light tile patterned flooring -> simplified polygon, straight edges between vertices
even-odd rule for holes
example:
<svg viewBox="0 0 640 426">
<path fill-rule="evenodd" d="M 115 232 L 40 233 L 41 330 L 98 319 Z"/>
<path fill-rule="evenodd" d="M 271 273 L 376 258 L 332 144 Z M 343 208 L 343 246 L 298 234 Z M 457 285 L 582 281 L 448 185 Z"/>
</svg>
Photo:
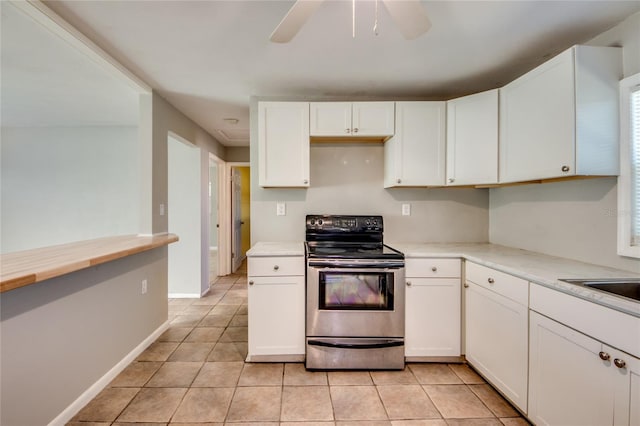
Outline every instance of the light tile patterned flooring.
<svg viewBox="0 0 640 426">
<path fill-rule="evenodd" d="M 528 425 L 518 412 L 467 366 L 462 364 L 410 364 L 402 371 L 307 372 L 302 363 L 245 363 L 247 348 L 247 280 L 245 267 L 236 274 L 218 278 L 209 295 L 200 299 L 174 299 L 169 301 L 170 328 L 67 424 L 72 426 L 145 424 L 198 425 L 265 425 L 344 426 L 351 425 L 392 426 L 435 426 L 458 425 L 477 426 Z"/>
</svg>

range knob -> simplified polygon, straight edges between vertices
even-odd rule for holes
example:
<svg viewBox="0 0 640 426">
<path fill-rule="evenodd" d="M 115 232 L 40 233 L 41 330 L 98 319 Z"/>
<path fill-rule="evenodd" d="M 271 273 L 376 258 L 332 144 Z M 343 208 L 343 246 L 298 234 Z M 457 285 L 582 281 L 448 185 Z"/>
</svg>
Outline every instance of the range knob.
<svg viewBox="0 0 640 426">
<path fill-rule="evenodd" d="M 322 219 L 318 219 L 317 223 L 320 227 L 321 226 L 323 225 L 323 221 Z"/>
<path fill-rule="evenodd" d="M 311 226 L 315 225 L 316 222 L 315 219 L 310 219 L 310 225 L 313 225 Z"/>
</svg>

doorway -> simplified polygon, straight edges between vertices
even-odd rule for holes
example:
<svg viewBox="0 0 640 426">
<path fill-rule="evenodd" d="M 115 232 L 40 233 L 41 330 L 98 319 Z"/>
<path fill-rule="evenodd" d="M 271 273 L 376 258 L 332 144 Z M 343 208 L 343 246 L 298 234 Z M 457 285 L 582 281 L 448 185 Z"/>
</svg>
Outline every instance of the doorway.
<svg viewBox="0 0 640 426">
<path fill-rule="evenodd" d="M 250 248 L 251 243 L 250 238 L 250 168 L 245 165 L 231 165 L 230 169 L 231 191 L 231 223 L 232 231 L 231 246 L 232 250 L 231 255 L 231 270 L 233 274 L 241 267 L 246 258 L 246 253 Z"/>
</svg>

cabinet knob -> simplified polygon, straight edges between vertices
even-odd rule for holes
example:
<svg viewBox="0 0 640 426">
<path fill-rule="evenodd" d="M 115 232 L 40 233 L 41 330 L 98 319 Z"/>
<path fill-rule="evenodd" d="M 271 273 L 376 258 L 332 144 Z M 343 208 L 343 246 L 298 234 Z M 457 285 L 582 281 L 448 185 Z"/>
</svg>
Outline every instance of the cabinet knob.
<svg viewBox="0 0 640 426">
<path fill-rule="evenodd" d="M 345 128 L 345 133 L 350 133 L 351 131 L 351 129 L 347 128 L 346 130 Z"/>
<path fill-rule="evenodd" d="M 412 284 L 410 281 L 407 281 L 406 284 L 406 286 L 410 287 Z"/>
<path fill-rule="evenodd" d="M 488 283 L 490 284 L 494 284 L 495 280 L 492 278 L 488 278 Z"/>
<path fill-rule="evenodd" d="M 249 285 L 252 285 L 250 286 L 254 285 L 254 281 L 252 279 L 250 282 L 249 280 Z"/>
<path fill-rule="evenodd" d="M 465 283 L 463 285 L 464 288 L 469 288 L 469 284 Z"/>
<path fill-rule="evenodd" d="M 562 166 L 561 170 L 563 171 L 561 172 L 569 172 L 570 168 L 571 167 L 564 165 L 566 166 Z"/>
<path fill-rule="evenodd" d="M 399 185 L 401 183 L 401 179 L 397 179 L 396 183 L 397 182 Z"/>
<path fill-rule="evenodd" d="M 278 265 L 274 265 L 273 270 L 274 268 L 274 272 L 275 271 L 279 270 L 279 266 Z"/>
<path fill-rule="evenodd" d="M 450 183 L 452 183 L 456 180 L 453 178 L 449 178 L 448 181 Z"/>
<path fill-rule="evenodd" d="M 600 351 L 599 354 L 600 359 L 605 360 L 603 361 L 608 361 L 610 358 L 610 354 L 606 353 L 608 352 Z"/>
<path fill-rule="evenodd" d="M 308 179 L 304 179 L 303 182 L 304 184 L 308 184 L 309 183 Z"/>
<path fill-rule="evenodd" d="M 437 267 L 434 266 L 431 268 L 432 272 L 437 272 Z"/>
<path fill-rule="evenodd" d="M 615 357 L 614 362 L 615 366 L 618 368 L 622 369 L 626 367 L 626 362 L 623 360 L 616 358 Z"/>
<path fill-rule="evenodd" d="M 353 133 L 358 133 L 359 129 L 358 128 L 354 128 L 353 131 Z"/>
</svg>

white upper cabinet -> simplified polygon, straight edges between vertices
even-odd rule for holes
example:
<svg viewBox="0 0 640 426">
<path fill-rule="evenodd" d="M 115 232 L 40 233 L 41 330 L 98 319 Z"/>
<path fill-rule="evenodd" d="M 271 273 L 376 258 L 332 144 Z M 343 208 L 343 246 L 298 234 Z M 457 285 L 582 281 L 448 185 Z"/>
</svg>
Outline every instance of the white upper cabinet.
<svg viewBox="0 0 640 426">
<path fill-rule="evenodd" d="M 498 89 L 496 89 L 451 100 L 447 102 L 447 159 L 446 184 L 451 186 L 462 185 L 494 184 L 498 182 Z"/>
<path fill-rule="evenodd" d="M 394 135 L 394 102 L 311 102 L 310 107 L 310 135 L 316 137 L 389 137 Z"/>
<path fill-rule="evenodd" d="M 618 82 L 621 77 L 621 49 L 609 47 L 575 46 L 500 89 L 500 182 L 513 182 L 581 175 L 618 175 Z"/>
<path fill-rule="evenodd" d="M 310 141 L 309 132 L 309 102 L 259 102 L 258 107 L 258 145 L 259 167 L 259 185 L 263 187 L 309 187 L 309 145 Z"/>
<path fill-rule="evenodd" d="M 407 102 L 396 102 L 396 132 L 394 137 L 385 142 L 384 153 L 384 187 L 421 186 L 442 186 L 445 182 L 445 153 L 446 119 L 446 102 L 414 101 Z"/>
</svg>

